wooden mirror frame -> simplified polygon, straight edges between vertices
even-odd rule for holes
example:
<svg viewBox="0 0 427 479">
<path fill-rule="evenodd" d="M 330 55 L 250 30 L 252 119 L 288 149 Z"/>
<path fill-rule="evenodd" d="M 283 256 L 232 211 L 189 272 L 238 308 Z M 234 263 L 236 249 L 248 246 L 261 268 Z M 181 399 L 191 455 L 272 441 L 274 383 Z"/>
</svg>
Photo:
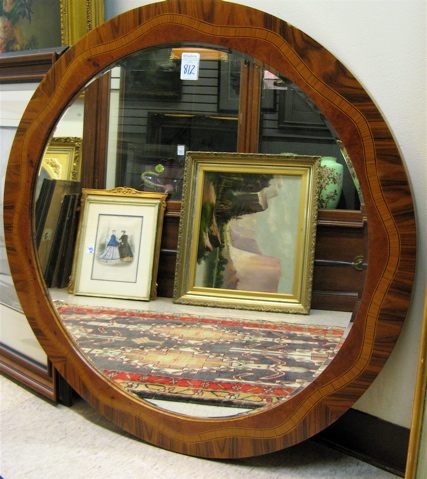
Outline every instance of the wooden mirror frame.
<svg viewBox="0 0 427 479">
<path fill-rule="evenodd" d="M 95 408 L 128 432 L 150 443 L 177 452 L 201 457 L 220 458 L 240 458 L 268 453 L 291 446 L 316 434 L 341 416 L 363 393 L 381 370 L 397 339 L 409 304 L 414 277 L 415 261 L 415 223 L 413 203 L 405 168 L 389 129 L 374 103 L 353 75 L 328 51 L 307 35 L 276 17 L 251 8 L 217 0 L 170 0 L 131 10 L 101 25 L 81 39 L 59 59 L 41 83 L 24 114 L 12 149 L 6 177 L 4 205 L 4 224 L 9 261 L 16 289 L 24 311 L 37 337 L 57 370 L 77 392 Z M 321 109 L 337 132 L 352 160 L 359 179 L 365 203 L 368 229 L 368 265 L 365 287 L 353 326 L 345 343 L 328 368 L 302 391 L 277 406 L 242 415 L 218 419 L 195 418 L 168 412 L 132 397 L 95 370 L 70 338 L 56 313 L 39 268 L 34 243 L 34 190 L 42 154 L 55 125 L 73 98 L 88 81 L 124 56 L 144 48 L 183 41 L 220 45 L 251 55 L 272 71 L 280 72 L 300 87 Z"/>
</svg>

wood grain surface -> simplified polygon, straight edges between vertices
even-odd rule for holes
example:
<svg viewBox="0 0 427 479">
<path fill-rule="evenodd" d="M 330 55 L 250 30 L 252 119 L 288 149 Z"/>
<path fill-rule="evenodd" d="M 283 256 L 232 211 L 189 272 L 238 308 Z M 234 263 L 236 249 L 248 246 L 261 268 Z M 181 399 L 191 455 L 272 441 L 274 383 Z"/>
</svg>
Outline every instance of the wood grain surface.
<svg viewBox="0 0 427 479">
<path fill-rule="evenodd" d="M 397 339 L 409 304 L 415 268 L 415 224 L 412 197 L 403 163 L 386 123 L 368 95 L 351 73 L 328 51 L 303 32 L 268 14 L 246 7 L 216 0 L 177 0 L 157 3 L 129 11 L 103 24 L 85 36 L 58 60 L 39 86 L 24 115 L 16 136 L 7 171 L 4 204 L 4 221 L 8 256 L 16 288 L 26 316 L 52 363 L 76 391 L 93 406 L 126 430 L 148 442 L 180 453 L 213 458 L 239 458 L 269 453 L 292 445 L 314 435 L 339 417 L 359 398 L 380 371 Z M 347 340 L 332 363 L 315 381 L 291 399 L 271 409 L 225 419 L 200 419 L 170 413 L 135 399 L 118 388 L 91 367 L 86 358 L 75 347 L 56 314 L 39 269 L 34 247 L 33 195 L 42 152 L 55 124 L 70 101 L 93 76 L 106 69 L 123 56 L 143 48 L 182 41 L 198 42 L 228 47 L 251 55 L 271 71 L 281 73 L 293 81 L 318 105 L 338 133 L 352 160 L 360 182 L 366 208 L 369 253 L 365 287 L 353 327 Z"/>
</svg>

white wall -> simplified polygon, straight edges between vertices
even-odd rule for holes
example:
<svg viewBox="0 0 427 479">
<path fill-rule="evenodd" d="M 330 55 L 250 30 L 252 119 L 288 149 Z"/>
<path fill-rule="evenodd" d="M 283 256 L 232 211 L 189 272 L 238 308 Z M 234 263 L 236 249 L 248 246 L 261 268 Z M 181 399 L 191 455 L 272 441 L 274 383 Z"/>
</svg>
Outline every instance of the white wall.
<svg viewBox="0 0 427 479">
<path fill-rule="evenodd" d="M 374 383 L 357 403 L 355 408 L 404 427 L 410 427 L 426 282 L 427 259 L 426 252 L 427 213 L 426 188 L 427 167 L 426 152 L 426 0 L 233 0 L 237 3 L 259 9 L 283 19 L 314 38 L 345 64 L 373 98 L 388 123 L 405 160 L 412 184 L 417 210 L 419 247 L 416 283 L 413 299 L 402 333 L 394 350 L 386 365 Z M 138 6 L 155 3 L 149 0 L 105 0 L 106 19 Z"/>
</svg>

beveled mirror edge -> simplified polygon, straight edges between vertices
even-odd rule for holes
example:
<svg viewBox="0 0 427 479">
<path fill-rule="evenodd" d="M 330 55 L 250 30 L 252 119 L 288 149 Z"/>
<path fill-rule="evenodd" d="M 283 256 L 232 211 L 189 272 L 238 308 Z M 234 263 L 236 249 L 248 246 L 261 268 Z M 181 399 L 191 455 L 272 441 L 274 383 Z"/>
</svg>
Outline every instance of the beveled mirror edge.
<svg viewBox="0 0 427 479">
<path fill-rule="evenodd" d="M 404 167 L 391 134 L 372 101 L 353 77 L 333 56 L 306 35 L 276 18 L 250 8 L 211 0 L 203 3 L 191 1 L 162 2 L 128 12 L 102 25 L 79 42 L 61 58 L 42 83 L 26 111 L 17 133 L 8 167 L 5 191 L 5 233 L 10 264 L 18 295 L 31 325 L 55 367 L 85 399 L 124 429 L 156 445 L 182 453 L 207 457 L 243 457 L 271 452 L 289 446 L 309 437 L 327 426 L 353 404 L 378 374 L 397 338 L 409 303 L 415 268 L 415 224 L 411 194 Z M 290 76 L 321 108 L 336 129 L 354 162 L 365 200 L 368 221 L 370 253 L 365 292 L 350 336 L 331 366 L 308 387 L 292 399 L 272 409 L 224 420 L 203 420 L 178 416 L 139 403 L 100 379 L 77 353 L 71 350 L 50 301 L 39 271 L 32 242 L 32 208 L 29 202 L 42 152 L 53 125 L 68 102 L 89 77 L 106 67 L 119 56 L 153 44 L 160 38 L 164 41 L 184 33 L 194 41 L 202 37 L 207 44 L 219 42 L 249 53 L 255 48 L 259 59 Z M 360 347 L 351 347 L 349 341 L 356 337 L 366 338 Z"/>
</svg>

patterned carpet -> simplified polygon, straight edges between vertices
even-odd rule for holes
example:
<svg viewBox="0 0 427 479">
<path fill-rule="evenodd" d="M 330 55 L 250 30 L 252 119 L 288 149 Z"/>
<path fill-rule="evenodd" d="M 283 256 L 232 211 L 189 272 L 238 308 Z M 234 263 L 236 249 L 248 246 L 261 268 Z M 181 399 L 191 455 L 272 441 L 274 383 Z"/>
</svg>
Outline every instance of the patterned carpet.
<svg viewBox="0 0 427 479">
<path fill-rule="evenodd" d="M 310 382 L 327 366 L 339 349 L 345 329 L 339 327 L 307 326 L 296 324 L 157 313 L 132 310 L 59 305 L 58 311 L 67 329 L 90 360 L 113 381 L 128 391 L 142 398 L 193 402 L 251 408 L 266 407 L 289 397 Z"/>
</svg>

